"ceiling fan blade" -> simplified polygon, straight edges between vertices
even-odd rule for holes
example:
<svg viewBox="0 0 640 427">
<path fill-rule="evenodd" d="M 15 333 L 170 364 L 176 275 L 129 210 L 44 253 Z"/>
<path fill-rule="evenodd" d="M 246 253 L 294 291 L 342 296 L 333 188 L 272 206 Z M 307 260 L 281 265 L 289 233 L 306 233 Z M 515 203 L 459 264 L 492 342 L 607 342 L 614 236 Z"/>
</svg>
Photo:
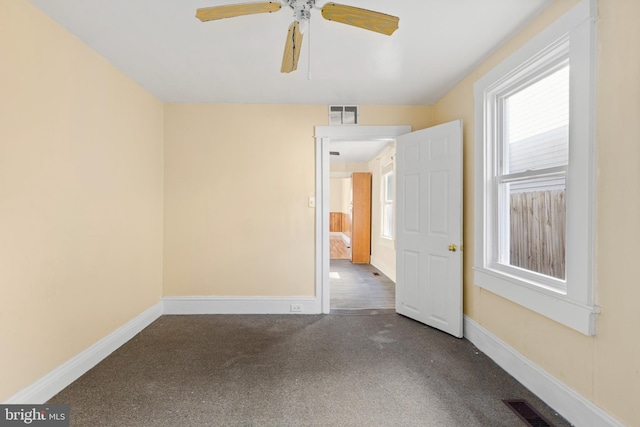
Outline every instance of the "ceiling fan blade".
<svg viewBox="0 0 640 427">
<path fill-rule="evenodd" d="M 297 69 L 298 61 L 302 45 L 303 35 L 300 30 L 298 21 L 294 21 L 289 27 L 282 61 L 281 72 L 284 73 L 288 73 Z"/>
<path fill-rule="evenodd" d="M 399 18 L 391 15 L 359 8 L 333 3 L 326 3 L 322 9 L 322 15 L 325 19 L 342 23 L 369 30 L 387 35 L 391 35 L 398 27 Z"/>
<path fill-rule="evenodd" d="M 269 13 L 281 10 L 281 4 L 278 2 L 256 2 L 254 3 L 247 3 L 203 8 L 197 9 L 196 16 L 199 19 L 203 22 L 239 16 L 262 13 Z"/>
</svg>

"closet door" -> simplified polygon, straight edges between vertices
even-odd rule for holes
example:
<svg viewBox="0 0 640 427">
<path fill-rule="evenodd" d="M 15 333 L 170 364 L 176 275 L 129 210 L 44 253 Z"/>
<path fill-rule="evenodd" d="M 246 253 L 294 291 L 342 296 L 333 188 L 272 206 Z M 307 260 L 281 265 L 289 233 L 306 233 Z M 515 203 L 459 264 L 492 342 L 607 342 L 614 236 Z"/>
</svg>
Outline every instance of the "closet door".
<svg viewBox="0 0 640 427">
<path fill-rule="evenodd" d="M 370 263 L 371 231 L 371 173 L 367 172 L 356 172 L 352 174 L 352 228 L 351 245 L 352 263 L 365 264 Z"/>
</svg>

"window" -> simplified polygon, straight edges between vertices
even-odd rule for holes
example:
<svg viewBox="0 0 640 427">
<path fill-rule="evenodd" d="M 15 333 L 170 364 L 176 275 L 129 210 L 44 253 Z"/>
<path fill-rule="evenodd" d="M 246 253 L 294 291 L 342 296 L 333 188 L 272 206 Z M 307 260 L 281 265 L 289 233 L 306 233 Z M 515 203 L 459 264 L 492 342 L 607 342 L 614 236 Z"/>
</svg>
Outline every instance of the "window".
<svg viewBox="0 0 640 427">
<path fill-rule="evenodd" d="M 474 280 L 477 285 L 586 334 L 594 335 L 597 309 L 593 300 L 593 216 L 594 187 L 593 182 L 594 110 L 595 4 L 584 0 L 474 84 L 476 125 L 475 135 L 475 251 Z"/>
<path fill-rule="evenodd" d="M 495 95 L 497 124 L 495 134 L 491 142 L 497 155 L 495 162 L 495 175 L 490 189 L 496 196 L 495 214 L 498 220 L 495 239 L 497 252 L 493 255 L 490 263 L 494 268 L 516 275 L 528 276 L 553 288 L 564 291 L 566 287 L 565 260 L 565 235 L 566 213 L 565 205 L 566 175 L 568 168 L 569 113 L 569 84 L 568 45 L 562 45 L 560 59 L 554 59 L 551 65 L 538 64 L 538 73 L 528 76 L 524 80 L 507 85 L 504 92 Z"/>
<path fill-rule="evenodd" d="M 385 238 L 392 239 L 393 237 L 393 191 L 394 187 L 393 176 L 393 163 L 391 162 L 383 168 L 382 183 L 381 187 L 382 197 L 382 227 L 381 236 Z M 383 171 L 388 170 L 387 173 Z"/>
</svg>

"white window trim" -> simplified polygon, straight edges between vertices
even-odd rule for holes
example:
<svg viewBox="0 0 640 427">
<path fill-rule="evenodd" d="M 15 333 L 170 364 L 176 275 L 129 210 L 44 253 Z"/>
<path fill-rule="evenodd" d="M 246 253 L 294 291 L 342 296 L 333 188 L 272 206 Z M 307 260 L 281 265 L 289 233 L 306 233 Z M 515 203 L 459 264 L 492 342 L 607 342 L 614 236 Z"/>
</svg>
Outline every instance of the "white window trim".
<svg viewBox="0 0 640 427">
<path fill-rule="evenodd" d="M 492 200 L 487 205 L 487 210 L 493 221 L 485 225 L 489 233 L 495 233 L 499 236 L 509 236 L 503 228 L 508 228 L 507 224 L 501 222 L 500 218 L 508 214 L 508 203 L 504 206 L 497 206 L 499 184 L 534 177 L 564 176 L 566 180 L 568 165 L 504 174 L 499 166 L 504 160 L 501 152 L 503 147 L 496 146 L 504 144 L 503 126 L 498 117 L 498 112 L 502 107 L 504 97 L 515 91 L 522 89 L 522 84 L 529 85 L 534 81 L 538 81 L 549 75 L 569 62 L 569 36 L 566 35 L 552 45 L 546 48 L 539 54 L 519 66 L 489 86 L 484 89 L 485 109 L 485 114 L 495 119 L 495 130 L 489 124 L 485 129 L 485 138 L 489 140 L 498 140 L 497 144 L 486 144 L 487 155 L 485 162 L 488 171 L 495 170 L 497 177 L 487 175 L 485 193 L 487 200 Z M 500 247 L 509 245 L 498 239 L 495 245 L 485 241 L 487 268 L 504 273 L 509 276 L 519 278 L 526 282 L 535 286 L 546 287 L 550 290 L 566 293 L 566 281 L 509 265 L 499 259 Z M 532 82 L 531 75 L 536 76 Z"/>
<path fill-rule="evenodd" d="M 595 335 L 595 321 L 599 308 L 594 305 L 594 274 L 593 257 L 595 218 L 595 81 L 596 25 L 597 9 L 595 0 L 583 0 L 547 28 L 475 83 L 474 87 L 475 103 L 475 237 L 474 283 L 481 287 L 587 335 Z M 494 164 L 492 153 L 485 151 L 486 142 L 492 135 L 486 130 L 491 127 L 493 118 L 486 107 L 491 90 L 496 84 L 519 74 L 542 52 L 566 38 L 570 44 L 569 61 L 571 69 L 570 91 L 569 169 L 567 175 L 567 187 L 566 290 L 547 286 L 528 277 L 500 269 L 492 268 L 490 255 L 494 249 L 488 234 L 494 232 L 496 226 L 491 208 L 494 201 L 492 191 L 492 168 Z"/>
<path fill-rule="evenodd" d="M 394 213 L 394 205 L 395 203 L 393 199 L 389 203 L 386 198 L 387 192 L 387 175 L 391 173 L 395 179 L 393 159 L 390 159 L 386 164 L 382 165 L 381 170 L 381 227 L 380 238 L 390 241 L 394 241 L 395 238 L 394 227 L 395 220 L 393 215 Z M 385 207 L 390 204 L 392 208 L 392 217 L 391 236 L 384 235 L 385 211 Z"/>
</svg>

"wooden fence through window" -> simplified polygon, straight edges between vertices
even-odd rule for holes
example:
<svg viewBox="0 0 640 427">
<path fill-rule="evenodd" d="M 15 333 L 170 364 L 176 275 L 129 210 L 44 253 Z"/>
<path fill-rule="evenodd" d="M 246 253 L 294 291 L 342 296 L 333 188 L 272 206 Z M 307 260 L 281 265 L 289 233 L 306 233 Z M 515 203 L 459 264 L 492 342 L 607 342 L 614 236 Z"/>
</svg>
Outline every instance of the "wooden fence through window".
<svg viewBox="0 0 640 427">
<path fill-rule="evenodd" d="M 566 223 L 565 190 L 515 193 L 511 195 L 510 220 L 510 264 L 516 266 L 560 279 L 565 279 L 565 229 Z"/>
</svg>

